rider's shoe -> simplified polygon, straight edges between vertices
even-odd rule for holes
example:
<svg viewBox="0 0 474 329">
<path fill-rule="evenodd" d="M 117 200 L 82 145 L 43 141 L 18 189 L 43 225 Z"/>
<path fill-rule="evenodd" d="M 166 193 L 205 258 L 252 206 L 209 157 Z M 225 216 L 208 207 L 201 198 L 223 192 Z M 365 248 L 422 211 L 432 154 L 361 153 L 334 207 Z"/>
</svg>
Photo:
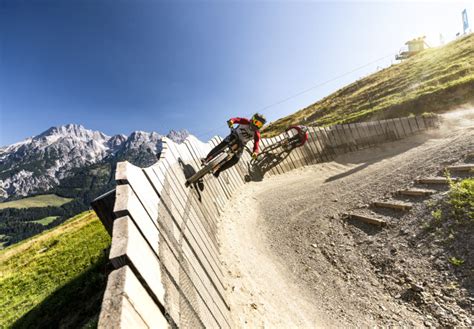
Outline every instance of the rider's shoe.
<svg viewBox="0 0 474 329">
<path fill-rule="evenodd" d="M 219 171 L 215 171 L 217 172 L 213 172 L 213 176 L 216 178 L 218 178 L 220 173 Z"/>
<path fill-rule="evenodd" d="M 201 161 L 201 165 L 204 166 L 207 164 L 207 159 L 205 158 L 201 158 L 200 161 Z"/>
</svg>

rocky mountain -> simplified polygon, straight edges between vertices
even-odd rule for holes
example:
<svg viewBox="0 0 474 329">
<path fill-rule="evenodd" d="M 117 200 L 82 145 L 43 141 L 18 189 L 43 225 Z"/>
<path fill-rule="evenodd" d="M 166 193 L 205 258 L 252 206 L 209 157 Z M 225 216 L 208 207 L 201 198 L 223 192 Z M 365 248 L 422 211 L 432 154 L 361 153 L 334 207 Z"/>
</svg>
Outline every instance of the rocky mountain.
<svg viewBox="0 0 474 329">
<path fill-rule="evenodd" d="M 83 169 L 102 163 L 113 164 L 119 161 L 128 160 L 135 164 L 142 166 L 150 165 L 155 162 L 162 149 L 162 140 L 164 136 L 154 132 L 135 131 L 128 136 L 122 135 L 108 136 L 102 132 L 87 129 L 81 125 L 74 124 L 62 125 L 64 126 L 52 127 L 38 135 L 8 146 L 0 148 L 0 200 L 14 197 L 25 196 L 30 194 L 49 190 L 59 185 L 61 181 L 78 173 Z M 186 131 L 172 131 L 167 135 L 171 140 L 180 143 L 190 134 Z"/>
</svg>

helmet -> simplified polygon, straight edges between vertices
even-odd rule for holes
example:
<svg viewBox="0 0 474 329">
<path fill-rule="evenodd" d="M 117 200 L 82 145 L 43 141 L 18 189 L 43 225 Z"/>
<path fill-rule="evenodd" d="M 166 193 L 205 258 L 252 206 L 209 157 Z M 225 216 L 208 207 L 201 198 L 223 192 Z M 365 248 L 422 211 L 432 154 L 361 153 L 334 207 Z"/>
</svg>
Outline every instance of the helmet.
<svg viewBox="0 0 474 329">
<path fill-rule="evenodd" d="M 266 122 L 266 119 L 264 115 L 257 113 L 256 113 L 252 116 L 251 120 L 251 124 L 257 128 L 259 129 L 263 127 L 263 126 Z"/>
</svg>

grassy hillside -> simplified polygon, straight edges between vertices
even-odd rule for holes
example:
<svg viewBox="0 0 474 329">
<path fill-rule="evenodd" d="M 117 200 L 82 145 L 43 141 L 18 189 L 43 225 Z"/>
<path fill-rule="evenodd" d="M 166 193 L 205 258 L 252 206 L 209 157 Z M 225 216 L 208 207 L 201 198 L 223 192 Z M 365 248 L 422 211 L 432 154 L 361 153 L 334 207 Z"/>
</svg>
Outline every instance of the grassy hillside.
<svg viewBox="0 0 474 329">
<path fill-rule="evenodd" d="M 13 201 L 4 202 L 0 203 L 0 209 L 11 208 L 17 208 L 17 209 L 21 208 L 44 207 L 51 206 L 58 207 L 62 205 L 71 201 L 71 198 L 66 198 L 58 196 L 54 194 L 48 194 L 46 195 L 41 195 L 30 197 L 25 198 Z"/>
<path fill-rule="evenodd" d="M 439 48 L 429 49 L 401 63 L 395 64 L 347 86 L 311 105 L 293 114 L 278 120 L 268 126 L 264 132 L 266 136 L 273 136 L 283 131 L 289 126 L 295 124 L 318 125 L 329 125 L 375 119 L 388 118 L 408 115 L 412 113 L 435 112 L 448 110 L 449 108 L 469 102 L 474 102 L 474 33 Z"/>
<path fill-rule="evenodd" d="M 63 224 L 41 234 L 0 251 L 0 328 L 10 327 L 19 328 L 36 327 L 34 328 L 83 327 L 95 319 L 99 312 L 102 295 L 105 288 L 106 280 L 105 270 L 106 258 L 102 250 L 110 246 L 110 239 L 102 225 L 93 212 L 88 211 L 74 217 Z"/>
</svg>

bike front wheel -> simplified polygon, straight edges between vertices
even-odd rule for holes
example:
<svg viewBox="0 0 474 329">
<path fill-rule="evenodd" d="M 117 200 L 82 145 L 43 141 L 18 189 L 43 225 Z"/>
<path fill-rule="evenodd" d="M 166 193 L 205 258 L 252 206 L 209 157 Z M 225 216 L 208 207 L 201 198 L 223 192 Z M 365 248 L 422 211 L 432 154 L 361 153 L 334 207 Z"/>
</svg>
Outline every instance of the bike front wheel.
<svg viewBox="0 0 474 329">
<path fill-rule="evenodd" d="M 189 178 L 187 180 L 185 184 L 186 188 L 198 181 L 207 174 L 211 172 L 213 168 L 226 158 L 227 154 L 223 153 L 221 153 L 214 158 L 209 161 L 206 165 L 193 175 Z"/>
</svg>

